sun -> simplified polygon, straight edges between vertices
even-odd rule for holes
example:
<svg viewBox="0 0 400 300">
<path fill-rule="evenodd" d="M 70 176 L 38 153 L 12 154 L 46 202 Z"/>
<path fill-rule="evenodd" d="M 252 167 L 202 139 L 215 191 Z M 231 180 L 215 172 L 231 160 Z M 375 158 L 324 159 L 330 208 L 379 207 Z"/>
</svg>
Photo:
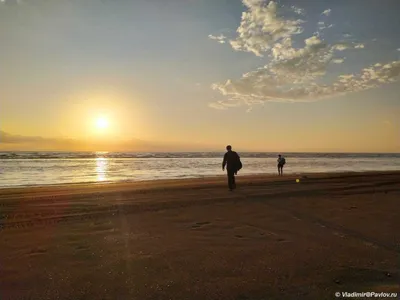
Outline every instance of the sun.
<svg viewBox="0 0 400 300">
<path fill-rule="evenodd" d="M 103 130 L 109 127 L 109 123 L 107 119 L 103 117 L 98 117 L 100 118 L 97 118 L 96 122 L 96 126 L 98 129 L 102 129 Z"/>
</svg>

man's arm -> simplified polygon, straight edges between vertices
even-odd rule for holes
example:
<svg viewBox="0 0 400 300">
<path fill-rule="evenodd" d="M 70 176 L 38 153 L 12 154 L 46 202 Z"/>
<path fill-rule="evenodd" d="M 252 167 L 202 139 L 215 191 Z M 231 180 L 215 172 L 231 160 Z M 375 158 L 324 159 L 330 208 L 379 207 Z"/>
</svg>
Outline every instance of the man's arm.
<svg viewBox="0 0 400 300">
<path fill-rule="evenodd" d="M 225 153 L 222 164 L 222 170 L 224 170 L 227 162 L 227 153 Z"/>
</svg>

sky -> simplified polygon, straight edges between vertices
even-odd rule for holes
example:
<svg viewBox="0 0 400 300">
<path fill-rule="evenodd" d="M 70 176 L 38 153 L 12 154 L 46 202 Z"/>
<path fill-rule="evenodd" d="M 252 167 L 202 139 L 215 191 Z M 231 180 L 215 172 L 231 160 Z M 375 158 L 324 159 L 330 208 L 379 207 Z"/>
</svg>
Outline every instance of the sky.
<svg viewBox="0 0 400 300">
<path fill-rule="evenodd" d="M 0 150 L 17 150 L 186 151 L 223 150 L 228 143 L 237 151 L 309 152 L 400 152 L 400 19 L 398 15 L 400 4 L 399 0 L 338 0 L 334 1 L 294 0 L 269 1 L 251 0 L 0 0 Z"/>
</svg>

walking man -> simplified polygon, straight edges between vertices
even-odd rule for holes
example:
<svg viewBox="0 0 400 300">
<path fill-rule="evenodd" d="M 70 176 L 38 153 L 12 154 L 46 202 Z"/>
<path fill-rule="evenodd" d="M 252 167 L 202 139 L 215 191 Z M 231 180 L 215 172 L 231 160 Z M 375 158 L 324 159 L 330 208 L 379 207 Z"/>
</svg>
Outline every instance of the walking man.
<svg viewBox="0 0 400 300">
<path fill-rule="evenodd" d="M 224 156 L 222 164 L 222 170 L 224 171 L 226 166 L 227 169 L 228 183 L 229 190 L 231 191 L 236 188 L 235 177 L 237 173 L 237 171 L 241 169 L 241 163 L 239 155 L 234 151 L 232 151 L 232 148 L 229 144 L 226 148 L 227 151 Z"/>
</svg>

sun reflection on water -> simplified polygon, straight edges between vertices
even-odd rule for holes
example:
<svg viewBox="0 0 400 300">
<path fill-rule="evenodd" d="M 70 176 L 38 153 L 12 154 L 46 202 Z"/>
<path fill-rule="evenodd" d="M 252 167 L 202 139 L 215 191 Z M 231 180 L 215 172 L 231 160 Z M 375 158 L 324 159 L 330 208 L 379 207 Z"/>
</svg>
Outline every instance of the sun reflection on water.
<svg viewBox="0 0 400 300">
<path fill-rule="evenodd" d="M 96 160 L 96 165 L 97 181 L 106 181 L 107 179 L 108 160 L 107 158 L 101 157 L 97 157 Z"/>
</svg>

